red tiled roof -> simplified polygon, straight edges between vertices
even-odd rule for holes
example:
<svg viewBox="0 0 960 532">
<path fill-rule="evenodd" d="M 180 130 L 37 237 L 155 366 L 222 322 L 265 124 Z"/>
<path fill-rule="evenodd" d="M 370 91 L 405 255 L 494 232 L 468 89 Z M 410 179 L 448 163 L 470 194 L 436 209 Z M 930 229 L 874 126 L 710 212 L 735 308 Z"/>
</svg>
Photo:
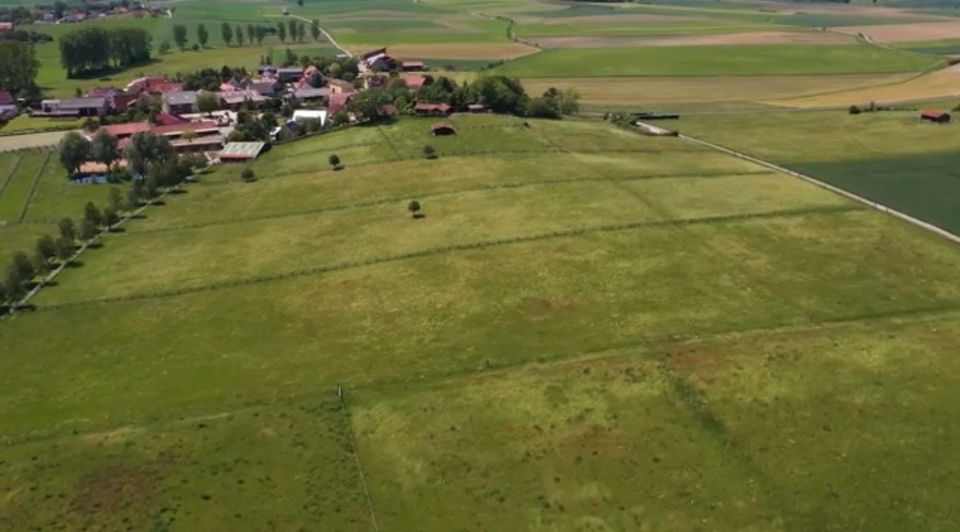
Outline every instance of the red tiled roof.
<svg viewBox="0 0 960 532">
<path fill-rule="evenodd" d="M 943 117 L 946 113 L 941 111 L 935 110 L 924 110 L 920 112 L 922 117 L 938 119 Z"/>
<path fill-rule="evenodd" d="M 158 113 L 155 118 L 156 125 L 161 126 L 165 126 L 177 124 L 182 124 L 188 122 L 187 120 L 179 116 L 167 113 Z"/>
<path fill-rule="evenodd" d="M 164 94 L 171 92 L 181 92 L 183 89 L 183 84 L 178 82 L 171 82 L 163 80 L 153 80 L 147 79 L 147 92 Z"/>
<path fill-rule="evenodd" d="M 201 122 L 187 122 L 178 124 L 164 125 L 156 126 L 152 128 L 152 132 L 163 135 L 174 135 L 189 131 L 217 130 L 218 126 L 217 122 L 209 121 L 205 121 Z"/>
<path fill-rule="evenodd" d="M 346 106 L 353 94 L 331 94 L 329 98 L 328 107 L 328 112 L 330 116 L 337 113 L 340 110 Z"/>
<path fill-rule="evenodd" d="M 128 123 L 109 125 L 101 127 L 117 138 L 128 137 L 140 132 L 150 131 L 150 125 L 145 122 L 135 122 L 133 123 Z"/>
<path fill-rule="evenodd" d="M 415 111 L 423 111 L 428 112 L 435 111 L 448 112 L 451 108 L 448 104 L 444 103 L 418 103 L 415 107 Z"/>
<path fill-rule="evenodd" d="M 431 130 L 435 131 L 441 129 L 446 129 L 455 130 L 454 125 L 447 121 L 439 121 L 431 124 Z"/>
<path fill-rule="evenodd" d="M 404 74 L 402 77 L 406 83 L 408 87 L 414 89 L 418 89 L 424 85 L 427 81 L 427 78 L 425 76 L 414 74 Z"/>
</svg>

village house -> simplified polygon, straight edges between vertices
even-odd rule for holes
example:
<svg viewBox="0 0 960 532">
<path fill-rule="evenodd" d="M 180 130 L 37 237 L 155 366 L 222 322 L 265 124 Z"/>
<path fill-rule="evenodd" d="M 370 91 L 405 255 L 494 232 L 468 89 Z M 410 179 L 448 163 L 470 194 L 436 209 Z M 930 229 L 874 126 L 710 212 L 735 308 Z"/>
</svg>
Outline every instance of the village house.
<svg viewBox="0 0 960 532">
<path fill-rule="evenodd" d="M 184 91 L 180 92 L 170 92 L 163 95 L 163 112 L 178 115 L 194 113 L 197 112 L 197 93 L 193 91 Z"/>
<path fill-rule="evenodd" d="M 403 71 L 408 72 L 421 72 L 427 70 L 425 63 L 418 61 L 403 61 L 401 67 Z"/>
<path fill-rule="evenodd" d="M 84 98 L 82 97 L 57 100 L 43 100 L 41 104 L 41 112 L 48 115 L 55 116 L 97 116 L 106 114 L 109 108 L 107 99 L 103 97 L 94 97 Z"/>
<path fill-rule="evenodd" d="M 409 89 L 413 91 L 417 91 L 423 86 L 431 84 L 434 80 L 430 77 L 417 74 L 408 74 L 404 73 L 401 77 L 404 81 Z"/>
<path fill-rule="evenodd" d="M 414 112 L 419 116 L 446 116 L 452 113 L 452 107 L 445 103 L 417 103 L 414 108 Z"/>
<path fill-rule="evenodd" d="M 0 31 L 12 31 L 15 29 L 15 25 L 11 22 L 0 22 Z"/>
<path fill-rule="evenodd" d="M 335 115 L 340 111 L 345 109 L 353 95 L 354 94 L 331 93 L 328 103 L 327 108 L 328 113 L 331 117 Z"/>
<path fill-rule="evenodd" d="M 331 94 L 351 94 L 357 91 L 353 83 L 344 80 L 336 79 L 329 79 L 327 82 L 327 86 L 329 87 Z"/>
<path fill-rule="evenodd" d="M 19 110 L 17 103 L 9 91 L 0 90 L 0 118 L 4 119 L 8 119 L 16 115 Z"/>
<path fill-rule="evenodd" d="M 300 80 L 304 76 L 303 69 L 296 67 L 284 67 L 276 70 L 276 76 L 279 82 L 284 83 L 288 83 Z"/>
<path fill-rule="evenodd" d="M 252 82 L 249 89 L 255 91 L 262 96 L 271 97 L 276 94 L 278 83 L 276 80 L 266 79 L 260 79 Z"/>
<path fill-rule="evenodd" d="M 358 64 L 361 73 L 376 72 L 382 72 L 396 70 L 398 66 L 397 61 L 388 54 L 386 48 L 381 48 L 361 55 Z"/>
<path fill-rule="evenodd" d="M 329 99 L 331 92 L 329 88 L 313 88 L 308 86 L 295 91 L 292 95 L 293 99 L 301 103 L 324 102 Z"/>
<path fill-rule="evenodd" d="M 238 110 L 241 106 L 246 105 L 249 107 L 259 107 L 268 99 L 255 90 L 239 90 L 237 91 L 219 92 L 218 99 L 221 105 L 232 110 Z"/>
</svg>

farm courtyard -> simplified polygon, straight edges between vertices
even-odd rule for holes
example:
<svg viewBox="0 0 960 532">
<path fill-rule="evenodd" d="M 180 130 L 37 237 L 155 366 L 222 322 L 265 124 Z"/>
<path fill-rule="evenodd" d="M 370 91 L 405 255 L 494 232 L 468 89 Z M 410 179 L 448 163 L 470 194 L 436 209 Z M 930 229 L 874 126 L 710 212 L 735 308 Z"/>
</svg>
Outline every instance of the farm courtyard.
<svg viewBox="0 0 960 532">
<path fill-rule="evenodd" d="M 960 432 L 953 422 L 960 397 L 960 363 L 955 355 L 960 323 L 960 250 L 945 240 L 799 180 L 676 138 L 655 138 L 587 120 L 540 121 L 482 115 L 454 115 L 455 136 L 431 137 L 427 119 L 405 118 L 388 125 L 353 128 L 276 146 L 253 165 L 258 181 L 242 182 L 239 166 L 223 165 L 116 232 L 32 300 L 36 307 L 0 323 L 0 529 L 125 529 L 518 530 L 634 529 L 873 530 L 948 529 L 955 523 Z M 43 152 L 24 160 L 27 175 L 37 174 Z M 411 199 L 423 206 L 417 219 L 406 210 Z M 334 172 L 326 161 L 337 153 L 344 168 Z M 423 159 L 423 145 L 435 147 L 437 159 Z"/>
</svg>

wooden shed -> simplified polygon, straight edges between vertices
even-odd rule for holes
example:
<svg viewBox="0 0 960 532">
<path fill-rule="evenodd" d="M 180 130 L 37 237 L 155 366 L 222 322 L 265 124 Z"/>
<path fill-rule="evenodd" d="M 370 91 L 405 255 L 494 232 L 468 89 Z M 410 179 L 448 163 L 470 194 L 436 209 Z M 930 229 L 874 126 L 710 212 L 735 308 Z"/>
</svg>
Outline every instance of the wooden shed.
<svg viewBox="0 0 960 532">
<path fill-rule="evenodd" d="M 431 133 L 435 136 L 443 136 L 452 135 L 456 134 L 454 126 L 450 122 L 444 121 L 440 121 L 432 124 L 431 127 Z"/>
</svg>

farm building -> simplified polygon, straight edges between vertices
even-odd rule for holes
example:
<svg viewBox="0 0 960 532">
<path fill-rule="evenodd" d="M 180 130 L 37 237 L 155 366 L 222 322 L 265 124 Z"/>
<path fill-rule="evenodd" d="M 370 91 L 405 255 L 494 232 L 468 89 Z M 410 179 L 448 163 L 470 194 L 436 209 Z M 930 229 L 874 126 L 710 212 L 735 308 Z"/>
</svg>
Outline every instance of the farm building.
<svg viewBox="0 0 960 532">
<path fill-rule="evenodd" d="M 107 113 L 108 107 L 108 103 L 106 98 L 102 97 L 91 97 L 87 98 L 73 98 L 58 100 L 43 100 L 41 104 L 41 109 L 43 114 L 60 116 L 96 116 Z"/>
<path fill-rule="evenodd" d="M 351 94 L 357 91 L 352 82 L 338 79 L 330 79 L 327 83 L 331 94 Z"/>
<path fill-rule="evenodd" d="M 326 110 L 319 110 L 297 109 L 292 116 L 292 120 L 299 123 L 305 122 L 309 120 L 316 120 L 322 127 L 326 122 L 328 114 Z"/>
<path fill-rule="evenodd" d="M 487 111 L 487 107 L 482 104 L 469 104 L 467 107 L 468 111 L 472 113 L 481 113 Z"/>
<path fill-rule="evenodd" d="M 0 31 L 13 31 L 15 28 L 13 23 L 11 22 L 0 22 Z"/>
<path fill-rule="evenodd" d="M 228 142 L 218 156 L 221 162 L 246 162 L 256 159 L 266 146 L 265 142 Z"/>
<path fill-rule="evenodd" d="M 293 67 L 285 67 L 277 69 L 276 74 L 278 80 L 282 83 L 287 83 L 297 81 L 304 77 L 304 73 L 301 68 Z"/>
<path fill-rule="evenodd" d="M 417 74 L 410 74 L 404 73 L 401 78 L 409 89 L 415 91 L 419 90 L 423 86 L 431 84 L 433 80 L 431 77 Z"/>
<path fill-rule="evenodd" d="M 193 113 L 197 111 L 197 93 L 193 91 L 185 91 L 181 92 L 172 92 L 163 95 L 163 112 L 176 115 Z"/>
<path fill-rule="evenodd" d="M 261 79 L 252 82 L 250 86 L 250 90 L 254 90 L 261 95 L 269 97 L 275 95 L 277 88 L 277 83 L 275 80 L 267 79 Z"/>
<path fill-rule="evenodd" d="M 452 135 L 456 134 L 454 126 L 450 122 L 444 121 L 439 121 L 441 122 L 436 122 L 431 125 L 431 133 L 435 136 L 445 136 Z"/>
<path fill-rule="evenodd" d="M 293 94 L 293 98 L 299 102 L 311 102 L 324 101 L 328 99 L 330 95 L 330 89 L 326 88 L 313 88 L 308 86 L 297 90 Z"/>
<path fill-rule="evenodd" d="M 452 111 L 452 107 L 445 103 L 417 103 L 414 110 L 417 115 L 424 116 L 448 116 Z"/>
<path fill-rule="evenodd" d="M 245 104 L 251 107 L 257 107 L 266 101 L 266 97 L 262 95 L 258 92 L 253 90 L 235 90 L 218 93 L 218 100 L 222 106 L 234 110 L 238 109 Z"/>
<path fill-rule="evenodd" d="M 426 66 L 423 62 L 419 61 L 404 61 L 402 64 L 402 70 L 408 72 L 418 72 L 426 70 Z"/>
<path fill-rule="evenodd" d="M 924 120 L 937 123 L 949 123 L 951 120 L 951 116 L 949 113 L 940 111 L 932 110 L 923 110 L 920 115 L 921 120 Z"/>
<path fill-rule="evenodd" d="M 0 90 L 0 117 L 5 117 L 15 115 L 18 111 L 18 105 L 9 91 Z"/>
</svg>

